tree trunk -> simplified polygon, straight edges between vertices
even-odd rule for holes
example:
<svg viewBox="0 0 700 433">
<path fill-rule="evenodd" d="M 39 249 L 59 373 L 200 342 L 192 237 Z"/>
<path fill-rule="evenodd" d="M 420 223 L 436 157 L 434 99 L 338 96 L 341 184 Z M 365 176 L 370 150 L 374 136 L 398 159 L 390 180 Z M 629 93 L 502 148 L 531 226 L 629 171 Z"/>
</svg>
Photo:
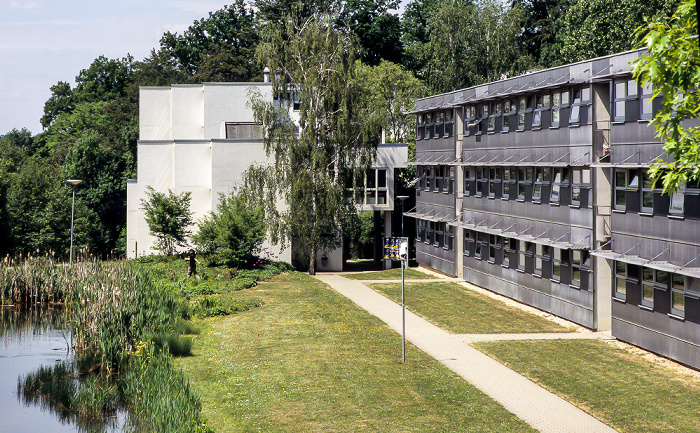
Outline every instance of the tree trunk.
<svg viewBox="0 0 700 433">
<path fill-rule="evenodd" d="M 312 251 L 310 253 L 309 274 L 310 275 L 315 275 L 316 273 L 316 251 L 315 247 L 312 247 Z"/>
</svg>

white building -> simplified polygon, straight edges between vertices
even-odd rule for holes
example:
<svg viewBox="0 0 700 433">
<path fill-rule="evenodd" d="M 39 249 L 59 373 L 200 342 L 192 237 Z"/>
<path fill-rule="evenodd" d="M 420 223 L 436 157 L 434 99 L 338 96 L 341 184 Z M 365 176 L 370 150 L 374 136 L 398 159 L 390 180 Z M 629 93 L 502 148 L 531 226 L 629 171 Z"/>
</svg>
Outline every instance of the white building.
<svg viewBox="0 0 700 433">
<path fill-rule="evenodd" d="M 255 125 L 252 109 L 247 106 L 250 89 L 256 89 L 265 97 L 272 98 L 272 84 L 268 82 L 266 73 L 266 83 L 207 83 L 199 85 L 174 85 L 167 87 L 144 87 L 140 88 L 139 129 L 140 138 L 137 153 L 137 179 L 127 183 L 127 258 L 153 253 L 155 238 L 150 235 L 141 205 L 149 185 L 157 191 L 166 192 L 170 189 L 177 194 L 187 191 L 191 192 L 191 207 L 195 221 L 216 209 L 220 192 L 226 194 L 242 183 L 242 174 L 252 164 L 273 162 L 265 155 L 260 128 Z M 366 210 L 388 210 L 385 220 L 390 233 L 390 213 L 393 209 L 393 168 L 406 167 L 407 145 L 380 145 L 378 149 L 373 182 L 369 182 L 357 207 Z M 342 248 L 329 254 L 319 253 L 318 270 L 343 270 Z M 262 247 L 282 261 L 292 262 L 292 254 L 289 248 L 282 250 L 266 241 Z M 298 113 L 291 107 L 293 120 L 298 120 Z"/>
</svg>

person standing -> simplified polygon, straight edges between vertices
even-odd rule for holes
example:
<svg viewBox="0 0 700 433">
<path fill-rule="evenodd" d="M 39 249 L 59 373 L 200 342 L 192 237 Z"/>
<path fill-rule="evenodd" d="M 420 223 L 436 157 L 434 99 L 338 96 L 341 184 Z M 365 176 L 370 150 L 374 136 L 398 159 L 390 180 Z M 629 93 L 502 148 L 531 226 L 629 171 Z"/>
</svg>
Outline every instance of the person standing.
<svg viewBox="0 0 700 433">
<path fill-rule="evenodd" d="M 201 279 L 196 270 L 196 266 L 197 264 L 201 264 L 196 257 L 195 251 L 191 248 L 188 253 L 188 257 L 184 259 L 189 261 L 188 275 L 187 273 L 188 278 L 194 275 L 196 279 Z"/>
</svg>

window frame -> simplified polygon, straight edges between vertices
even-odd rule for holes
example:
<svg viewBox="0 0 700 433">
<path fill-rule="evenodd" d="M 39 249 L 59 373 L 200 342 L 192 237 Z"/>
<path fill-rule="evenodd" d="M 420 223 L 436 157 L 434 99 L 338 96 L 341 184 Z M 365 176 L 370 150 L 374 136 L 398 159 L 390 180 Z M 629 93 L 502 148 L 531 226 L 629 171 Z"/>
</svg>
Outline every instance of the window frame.
<svg viewBox="0 0 700 433">
<path fill-rule="evenodd" d="M 683 275 L 672 273 L 670 276 L 670 298 L 670 310 L 671 314 L 685 319 L 686 304 L 685 299 L 685 295 L 687 291 L 687 284 L 686 279 Z M 678 299 L 682 300 L 681 304 L 682 309 L 676 308 L 676 300 Z M 680 281 L 681 287 L 677 287 L 677 281 Z"/>
<path fill-rule="evenodd" d="M 572 92 L 573 93 L 572 98 L 571 107 L 569 115 L 569 125 L 581 125 L 581 109 L 590 103 L 590 87 L 586 86 L 581 86 L 583 87 L 574 88 Z"/>
<path fill-rule="evenodd" d="M 487 192 L 488 184 L 488 175 L 489 171 L 487 166 L 477 166 L 476 169 L 476 192 L 475 196 L 479 197 L 483 197 L 486 190 Z"/>
<path fill-rule="evenodd" d="M 488 179 L 489 183 L 488 196 L 490 198 L 496 198 L 496 193 L 499 188 L 502 181 L 502 172 L 501 167 L 488 167 Z"/>
<path fill-rule="evenodd" d="M 614 263 L 613 286 L 613 297 L 619 300 L 626 301 L 627 290 L 627 286 L 629 274 L 629 264 L 625 262 L 615 260 Z"/>
<path fill-rule="evenodd" d="M 559 204 L 561 201 L 561 188 L 566 186 L 567 184 L 565 177 L 565 170 L 562 168 L 553 168 L 552 171 L 552 180 L 550 192 L 549 203 L 552 204 Z M 554 196 L 556 191 L 556 197 Z"/>
<path fill-rule="evenodd" d="M 628 188 L 628 181 L 629 175 L 628 170 L 624 169 L 619 169 L 615 168 L 613 175 L 614 185 L 613 183 L 614 193 L 612 198 L 613 202 L 613 209 L 622 212 L 626 211 L 626 195 Z M 620 179 L 618 175 L 622 175 L 624 185 L 619 185 L 618 180 Z M 618 198 L 622 198 L 622 202 L 619 202 Z"/>
<path fill-rule="evenodd" d="M 646 83 L 641 85 L 639 89 L 640 109 L 640 120 L 649 120 L 653 119 L 654 110 L 653 109 L 653 88 L 650 83 Z M 645 107 L 648 107 L 648 111 L 649 112 L 645 111 Z"/>
<path fill-rule="evenodd" d="M 584 192 L 588 192 L 591 187 L 591 173 L 589 168 L 585 167 L 572 167 L 572 183 L 570 204 L 574 206 L 581 206 L 581 203 Z M 589 173 L 585 177 L 584 173 Z M 576 197 L 578 193 L 578 200 Z"/>
<path fill-rule="evenodd" d="M 570 286 L 587 290 L 587 287 L 583 288 L 582 284 L 583 280 L 582 276 L 584 272 L 590 272 L 591 269 L 590 264 L 590 255 L 588 251 L 575 249 L 571 251 L 571 279 Z M 579 279 L 575 278 L 578 271 Z"/>
<path fill-rule="evenodd" d="M 502 181 L 501 198 L 504 200 L 509 200 L 513 190 L 517 187 L 514 186 L 517 184 L 517 172 L 516 168 L 512 167 L 502 167 Z"/>
<path fill-rule="evenodd" d="M 443 138 L 447 138 L 452 137 L 453 133 L 454 117 L 454 112 L 450 109 L 444 110 Z"/>
<path fill-rule="evenodd" d="M 543 244 L 535 243 L 535 266 L 532 274 L 539 277 L 543 277 L 544 263 L 551 260 L 551 247 Z"/>
</svg>

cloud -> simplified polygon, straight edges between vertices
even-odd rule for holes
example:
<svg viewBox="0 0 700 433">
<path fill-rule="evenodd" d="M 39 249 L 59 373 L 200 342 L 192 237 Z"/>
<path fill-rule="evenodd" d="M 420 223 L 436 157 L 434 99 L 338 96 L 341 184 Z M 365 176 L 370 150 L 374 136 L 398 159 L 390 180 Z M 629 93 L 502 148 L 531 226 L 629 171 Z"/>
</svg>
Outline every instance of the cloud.
<svg viewBox="0 0 700 433">
<path fill-rule="evenodd" d="M 43 8 L 36 2 L 27 1 L 7 0 L 0 0 L 0 8 L 8 9 L 29 10 L 36 10 Z"/>
</svg>

